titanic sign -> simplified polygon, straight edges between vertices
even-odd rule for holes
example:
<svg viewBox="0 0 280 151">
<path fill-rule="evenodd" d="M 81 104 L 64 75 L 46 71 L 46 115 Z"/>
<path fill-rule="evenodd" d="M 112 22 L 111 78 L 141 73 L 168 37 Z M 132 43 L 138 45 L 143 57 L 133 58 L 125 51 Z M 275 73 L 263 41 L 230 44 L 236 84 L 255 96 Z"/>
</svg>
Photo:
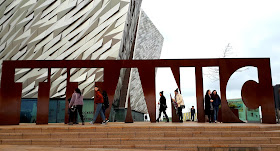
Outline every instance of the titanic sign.
<svg viewBox="0 0 280 151">
<path fill-rule="evenodd" d="M 104 68 L 104 80 L 102 86 L 107 92 L 110 103 L 110 107 L 106 112 L 107 117 L 109 115 L 120 73 L 120 68 L 138 68 L 141 82 L 151 122 L 156 122 L 155 79 L 155 68 L 160 67 L 170 67 L 177 83 L 180 89 L 180 78 L 179 67 L 195 67 L 197 107 L 198 122 L 205 122 L 204 107 L 204 100 L 202 67 L 218 66 L 219 68 L 221 98 L 221 102 L 222 122 L 241 122 L 230 109 L 227 102 L 226 91 L 226 86 L 231 75 L 240 68 L 247 66 L 253 66 L 258 68 L 259 83 L 251 80 L 244 83 L 241 91 L 242 99 L 247 107 L 254 109 L 261 106 L 262 118 L 262 123 L 276 123 L 274 108 L 274 103 L 270 63 L 270 59 L 266 58 L 251 58 L 247 59 L 244 58 L 240 59 L 201 59 L 155 60 L 70 60 L 62 60 L 60 61 L 46 60 L 3 61 L 0 97 L 0 125 L 12 125 L 19 124 L 20 118 L 20 109 L 22 89 L 22 83 L 14 83 L 15 69 L 18 68 L 48 68 L 47 82 L 40 82 L 39 84 L 37 108 L 37 124 L 48 124 L 50 85 L 51 68 L 67 68 L 66 107 L 68 103 L 67 99 L 71 97 L 73 90 L 78 87 L 78 83 L 74 82 L 70 82 L 70 72 L 71 68 Z M 65 114 L 65 119 L 68 119 L 68 113 Z M 128 113 L 132 113 L 129 111 L 131 107 L 128 107 Z M 126 118 L 131 120 L 131 118 Z"/>
</svg>

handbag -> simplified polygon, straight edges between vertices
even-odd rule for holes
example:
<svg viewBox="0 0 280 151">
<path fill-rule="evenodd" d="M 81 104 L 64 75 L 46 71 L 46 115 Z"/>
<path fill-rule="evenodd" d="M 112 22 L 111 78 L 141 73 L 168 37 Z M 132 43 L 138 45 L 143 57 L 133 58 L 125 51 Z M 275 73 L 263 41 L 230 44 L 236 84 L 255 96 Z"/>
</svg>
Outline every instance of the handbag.
<svg viewBox="0 0 280 151">
<path fill-rule="evenodd" d="M 168 105 L 164 104 L 161 106 L 165 109 L 168 107 L 166 106 Z"/>
<path fill-rule="evenodd" d="M 76 108 L 76 106 L 74 105 L 70 108 L 71 112 L 75 112 Z"/>
<path fill-rule="evenodd" d="M 179 106 L 183 109 L 185 108 L 185 105 L 183 105 Z"/>
</svg>

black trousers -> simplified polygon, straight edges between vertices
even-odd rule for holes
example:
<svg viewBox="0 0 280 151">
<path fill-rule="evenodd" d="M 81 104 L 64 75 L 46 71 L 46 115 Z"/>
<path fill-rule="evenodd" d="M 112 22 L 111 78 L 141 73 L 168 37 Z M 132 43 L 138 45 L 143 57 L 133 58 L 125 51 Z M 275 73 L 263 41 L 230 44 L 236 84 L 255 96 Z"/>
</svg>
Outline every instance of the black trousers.
<svg viewBox="0 0 280 151">
<path fill-rule="evenodd" d="M 69 107 L 68 110 L 69 118 L 68 119 L 69 123 L 72 122 L 73 122 L 73 111 L 72 113 Z"/>
<path fill-rule="evenodd" d="M 182 108 L 180 107 L 178 107 L 178 111 L 179 119 L 181 122 L 183 121 Z"/>
<path fill-rule="evenodd" d="M 161 117 L 161 116 L 162 111 L 167 119 L 168 122 L 169 120 L 169 118 L 166 113 L 166 110 L 161 110 L 160 108 L 159 112 L 159 116 L 157 120 L 158 122 L 160 117 Z"/>
<path fill-rule="evenodd" d="M 84 122 L 84 118 L 82 113 L 83 105 L 78 105 L 77 104 L 76 109 L 74 113 L 76 120 L 73 121 L 76 122 L 77 122 L 77 111 L 79 114 L 80 118 L 82 121 L 83 122 Z"/>
<path fill-rule="evenodd" d="M 212 122 L 214 122 L 214 111 L 213 110 L 209 110 L 208 115 L 209 123 Z"/>
<path fill-rule="evenodd" d="M 191 120 L 194 121 L 194 114 L 191 114 Z"/>
<path fill-rule="evenodd" d="M 70 108 L 69 110 L 68 108 L 69 116 L 69 124 L 71 122 L 76 123 L 76 116 L 77 118 L 76 113 L 77 115 L 76 109 L 73 113 Z"/>
</svg>

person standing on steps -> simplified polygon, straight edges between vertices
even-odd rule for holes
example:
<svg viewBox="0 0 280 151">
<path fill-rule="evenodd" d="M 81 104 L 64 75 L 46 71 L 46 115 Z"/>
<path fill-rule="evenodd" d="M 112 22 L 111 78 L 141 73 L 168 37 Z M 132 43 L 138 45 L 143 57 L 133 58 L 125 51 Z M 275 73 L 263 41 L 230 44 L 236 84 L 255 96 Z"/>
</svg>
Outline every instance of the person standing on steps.
<svg viewBox="0 0 280 151">
<path fill-rule="evenodd" d="M 109 108 L 109 101 L 108 97 L 107 92 L 103 90 L 102 94 L 104 102 L 103 101 L 102 109 L 105 116 L 105 120 L 108 122 L 109 122 L 108 118 L 107 118 L 105 113 L 107 108 Z"/>
<path fill-rule="evenodd" d="M 211 114 L 209 116 L 210 119 L 209 119 L 209 123 L 214 122 L 215 120 L 214 120 L 214 106 L 213 106 L 213 100 L 212 99 L 210 100 L 210 111 L 209 114 Z M 211 120 L 210 120 L 211 119 Z"/>
<path fill-rule="evenodd" d="M 102 124 L 104 124 L 104 125 L 108 123 L 108 120 L 105 120 L 105 116 L 103 111 L 102 108 L 104 100 L 102 94 L 101 94 L 98 86 L 95 86 L 94 91 L 95 89 L 95 95 L 94 102 L 96 106 L 97 104 L 95 115 L 94 113 L 94 117 L 93 119 L 90 123 L 90 124 L 94 124 L 96 120 L 98 115 L 100 114 L 103 121 Z"/>
<path fill-rule="evenodd" d="M 175 99 L 172 99 L 172 101 L 175 101 L 177 103 L 178 107 L 178 113 L 180 122 L 184 122 L 183 121 L 182 109 L 185 108 L 185 107 L 182 95 L 178 92 L 178 88 L 174 91 L 175 95 Z"/>
<path fill-rule="evenodd" d="M 69 104 L 69 108 L 73 107 L 76 108 L 74 112 L 74 115 L 78 114 L 76 113 L 78 112 L 80 116 L 80 118 L 82 121 L 82 125 L 84 125 L 84 120 L 82 112 L 83 104 L 83 97 L 79 88 L 77 88 L 73 91 L 75 92 L 72 94 L 71 100 Z M 69 123 L 70 125 L 73 124 L 73 121 Z M 75 122 L 77 122 L 76 120 Z"/>
<path fill-rule="evenodd" d="M 163 94 L 163 91 L 162 91 L 159 93 L 160 97 L 160 103 L 159 116 L 157 120 L 156 120 L 158 123 L 161 116 L 162 111 L 163 112 L 167 120 L 168 123 L 169 121 L 169 119 L 166 113 L 166 109 L 167 107 L 166 103 L 166 99 Z"/>
<path fill-rule="evenodd" d="M 214 122 L 214 113 L 213 100 L 211 98 L 211 91 L 209 90 L 208 89 L 205 95 L 205 114 L 209 116 L 208 117 L 209 123 Z"/>
<path fill-rule="evenodd" d="M 191 110 L 191 120 L 194 121 L 195 110 L 193 105 L 192 107 Z"/>
<path fill-rule="evenodd" d="M 221 103 L 221 99 L 220 99 L 219 95 L 218 95 L 216 90 L 213 90 L 211 97 L 212 101 L 213 99 L 214 114 L 214 119 L 216 124 L 218 120 L 218 117 L 219 107 Z"/>
</svg>

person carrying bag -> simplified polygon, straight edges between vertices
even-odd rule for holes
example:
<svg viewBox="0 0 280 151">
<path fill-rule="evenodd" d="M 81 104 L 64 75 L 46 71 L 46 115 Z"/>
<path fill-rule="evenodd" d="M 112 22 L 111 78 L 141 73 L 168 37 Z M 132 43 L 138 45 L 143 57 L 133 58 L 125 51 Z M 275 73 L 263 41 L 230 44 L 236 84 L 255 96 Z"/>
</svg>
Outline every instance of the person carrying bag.
<svg viewBox="0 0 280 151">
<path fill-rule="evenodd" d="M 180 122 L 183 122 L 182 108 L 183 110 L 185 107 L 182 95 L 178 92 L 178 88 L 174 91 L 175 95 L 175 99 L 172 99 L 172 101 L 177 103 L 178 105 L 178 113 Z"/>
<path fill-rule="evenodd" d="M 73 113 L 72 115 L 74 116 L 70 117 L 71 122 L 70 120 L 69 125 L 73 125 L 73 121 L 75 124 L 77 121 L 75 115 L 77 115 L 77 111 L 79 113 L 80 117 L 80 118 L 82 121 L 82 125 L 84 125 L 84 120 L 82 112 L 83 104 L 83 97 L 79 88 L 76 88 L 73 94 L 72 93 L 72 97 L 71 100 L 69 104 L 69 108 Z M 70 114 L 71 116 L 71 113 Z"/>
<path fill-rule="evenodd" d="M 160 94 L 160 103 L 159 116 L 157 120 L 156 120 L 158 123 L 161 116 L 161 112 L 163 112 L 167 120 L 168 123 L 169 121 L 169 119 L 166 113 L 167 106 L 166 103 L 166 99 L 163 94 L 163 91 L 161 91 Z"/>
</svg>

